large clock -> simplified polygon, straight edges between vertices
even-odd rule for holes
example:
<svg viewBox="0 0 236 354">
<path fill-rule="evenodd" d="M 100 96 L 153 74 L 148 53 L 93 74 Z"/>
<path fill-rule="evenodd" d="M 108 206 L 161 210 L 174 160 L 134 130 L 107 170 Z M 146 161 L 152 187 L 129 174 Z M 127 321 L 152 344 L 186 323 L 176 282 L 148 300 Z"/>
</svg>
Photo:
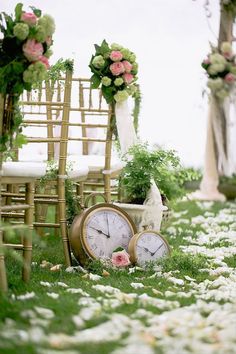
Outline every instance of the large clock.
<svg viewBox="0 0 236 354">
<path fill-rule="evenodd" d="M 70 242 L 73 254 L 78 261 L 83 265 L 90 259 L 106 258 L 110 258 L 113 252 L 116 248 L 121 247 L 128 251 L 128 246 L 131 239 L 137 231 L 135 224 L 127 213 L 119 207 L 115 205 L 107 203 L 102 203 L 91 207 L 80 214 L 74 221 L 71 227 L 70 234 Z"/>
</svg>

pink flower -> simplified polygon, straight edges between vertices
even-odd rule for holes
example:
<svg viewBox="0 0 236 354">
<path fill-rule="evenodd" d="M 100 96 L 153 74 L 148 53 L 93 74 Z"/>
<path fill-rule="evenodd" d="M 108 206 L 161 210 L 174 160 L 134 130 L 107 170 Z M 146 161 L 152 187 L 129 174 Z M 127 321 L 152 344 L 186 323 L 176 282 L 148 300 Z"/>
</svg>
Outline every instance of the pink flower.
<svg viewBox="0 0 236 354">
<path fill-rule="evenodd" d="M 124 267 L 129 265 L 130 263 L 129 257 L 130 257 L 128 253 L 124 250 L 122 251 L 113 252 L 111 260 L 113 265 L 117 267 Z"/>
<path fill-rule="evenodd" d="M 119 51 L 112 51 L 110 55 L 110 59 L 115 62 L 120 61 L 123 57 L 122 53 Z"/>
<path fill-rule="evenodd" d="M 224 52 L 223 55 L 225 58 L 229 60 L 232 59 L 233 55 L 232 52 Z"/>
<path fill-rule="evenodd" d="M 110 65 L 110 69 L 113 75 L 116 76 L 120 75 L 120 74 L 124 73 L 125 69 L 123 64 L 121 63 L 123 62 L 116 62 Z"/>
<path fill-rule="evenodd" d="M 130 84 L 133 80 L 134 76 L 132 74 L 128 73 L 124 73 L 122 76 L 123 79 L 126 84 Z"/>
<path fill-rule="evenodd" d="M 37 21 L 37 16 L 33 13 L 29 13 L 25 12 L 23 13 L 22 13 L 21 17 L 21 21 L 22 21 L 26 23 L 30 26 L 31 26 L 35 25 Z"/>
<path fill-rule="evenodd" d="M 212 63 L 211 62 L 209 58 L 207 58 L 203 60 L 203 64 L 207 65 Z"/>
<path fill-rule="evenodd" d="M 233 83 L 235 81 L 235 77 L 232 73 L 228 73 L 224 78 L 225 82 L 229 83 Z"/>
<path fill-rule="evenodd" d="M 35 40 L 36 39 L 28 39 L 26 43 L 23 46 L 23 51 L 26 58 L 30 61 L 35 61 L 39 60 L 40 56 L 42 56 L 43 52 L 43 45 Z"/>
<path fill-rule="evenodd" d="M 123 64 L 125 68 L 125 72 L 128 73 L 130 73 L 133 67 L 133 66 L 129 61 L 125 60 L 121 63 Z"/>
<path fill-rule="evenodd" d="M 46 69 L 49 69 L 50 65 L 49 64 L 48 58 L 42 55 L 42 56 L 39 57 L 39 61 L 40 61 L 45 65 Z"/>
</svg>

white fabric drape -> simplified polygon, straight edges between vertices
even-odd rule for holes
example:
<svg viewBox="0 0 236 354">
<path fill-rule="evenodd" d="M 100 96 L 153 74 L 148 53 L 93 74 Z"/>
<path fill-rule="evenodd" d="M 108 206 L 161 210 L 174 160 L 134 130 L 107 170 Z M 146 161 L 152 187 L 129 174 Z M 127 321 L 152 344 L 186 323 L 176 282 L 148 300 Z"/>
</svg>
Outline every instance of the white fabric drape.
<svg viewBox="0 0 236 354">
<path fill-rule="evenodd" d="M 196 199 L 221 201 L 225 201 L 225 196 L 218 191 L 219 175 L 231 176 L 232 174 L 236 172 L 235 142 L 236 128 L 236 111 L 235 92 L 233 89 L 229 96 L 222 102 L 212 96 L 210 100 L 209 110 L 207 132 L 203 178 L 200 185 L 200 189 L 189 196 L 192 199 Z"/>
</svg>

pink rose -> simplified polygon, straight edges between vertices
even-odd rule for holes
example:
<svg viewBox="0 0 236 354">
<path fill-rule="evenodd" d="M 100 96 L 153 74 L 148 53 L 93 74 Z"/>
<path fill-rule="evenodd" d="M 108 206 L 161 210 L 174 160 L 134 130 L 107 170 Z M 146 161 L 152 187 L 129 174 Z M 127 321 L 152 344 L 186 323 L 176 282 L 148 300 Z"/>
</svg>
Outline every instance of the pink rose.
<svg viewBox="0 0 236 354">
<path fill-rule="evenodd" d="M 235 81 L 235 77 L 232 73 L 228 73 L 224 78 L 225 82 L 229 83 L 233 83 Z"/>
<path fill-rule="evenodd" d="M 133 66 L 129 61 L 125 60 L 121 63 L 123 64 L 125 68 L 125 72 L 128 73 L 130 73 L 133 67 Z"/>
<path fill-rule="evenodd" d="M 122 76 L 123 79 L 126 84 L 130 84 L 133 80 L 134 76 L 132 74 L 128 73 L 124 73 Z"/>
<path fill-rule="evenodd" d="M 224 52 L 223 55 L 225 58 L 229 60 L 232 59 L 233 55 L 232 52 Z"/>
<path fill-rule="evenodd" d="M 22 13 L 21 17 L 21 21 L 22 21 L 26 23 L 30 26 L 31 26 L 35 25 L 37 21 L 37 16 L 33 13 L 29 13 L 25 12 L 23 13 Z"/>
<path fill-rule="evenodd" d="M 28 39 L 26 43 L 23 46 L 23 51 L 26 58 L 30 61 L 35 61 L 39 60 L 40 56 L 42 56 L 43 52 L 43 45 L 35 40 L 36 39 Z"/>
<path fill-rule="evenodd" d="M 110 55 L 110 59 L 115 62 L 120 61 L 123 57 L 122 53 L 119 51 L 112 51 Z"/>
<path fill-rule="evenodd" d="M 112 260 L 112 264 L 117 267 L 124 267 L 129 265 L 130 263 L 129 257 L 130 257 L 128 253 L 125 250 L 121 251 L 113 252 L 111 262 Z"/>
<path fill-rule="evenodd" d="M 45 65 L 46 69 L 49 69 L 50 65 L 49 64 L 48 58 L 42 55 L 42 56 L 39 57 L 39 61 L 40 61 Z"/>
<path fill-rule="evenodd" d="M 125 69 L 123 64 L 121 63 L 123 62 L 116 62 L 110 65 L 110 69 L 113 75 L 116 76 L 120 75 L 120 74 L 124 73 Z"/>
<path fill-rule="evenodd" d="M 203 60 L 203 63 L 206 65 L 211 64 L 211 62 L 209 58 L 207 58 Z"/>
</svg>

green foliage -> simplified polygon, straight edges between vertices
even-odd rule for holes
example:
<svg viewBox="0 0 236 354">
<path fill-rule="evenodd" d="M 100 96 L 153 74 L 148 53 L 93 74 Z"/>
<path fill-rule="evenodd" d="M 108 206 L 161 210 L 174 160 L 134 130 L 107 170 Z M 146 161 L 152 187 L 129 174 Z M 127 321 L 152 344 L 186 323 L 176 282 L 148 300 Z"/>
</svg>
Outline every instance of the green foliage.
<svg viewBox="0 0 236 354">
<path fill-rule="evenodd" d="M 187 274 L 191 276 L 196 276 L 199 274 L 199 270 L 205 268 L 207 268 L 207 264 L 208 264 L 207 258 L 200 254 L 194 255 L 187 254 L 182 252 L 178 250 L 174 250 L 168 258 L 163 258 L 160 262 L 163 271 L 166 272 L 177 270 L 181 273 Z"/>
<path fill-rule="evenodd" d="M 78 215 L 80 211 L 79 202 L 79 198 L 76 194 L 75 189 L 75 183 L 69 179 L 65 179 L 65 191 L 66 205 L 67 221 L 70 226 L 76 215 Z M 48 182 L 56 180 L 58 175 L 58 163 L 54 161 L 49 161 L 48 164 L 46 173 L 40 180 L 40 185 L 42 189 Z M 72 168 L 68 163 L 67 168 L 67 173 Z"/>
<path fill-rule="evenodd" d="M 48 78 L 53 81 L 59 80 L 62 75 L 63 74 L 68 70 L 73 72 L 74 63 L 72 59 L 68 59 L 64 60 L 63 58 L 59 58 L 55 64 L 51 65 L 49 70 L 48 71 Z"/>
<path fill-rule="evenodd" d="M 50 55 L 49 49 L 52 41 L 48 40 L 53 31 L 54 23 L 53 19 L 45 18 L 45 26 L 41 25 L 43 32 L 43 36 L 38 43 L 37 33 L 38 29 L 38 22 L 41 16 L 41 10 L 31 7 L 36 16 L 35 23 L 29 26 L 27 22 L 21 19 L 24 12 L 22 3 L 18 3 L 15 8 L 15 15 L 8 15 L 4 12 L 0 13 L 0 29 L 3 38 L 0 41 L 0 93 L 4 99 L 3 131 L 0 142 L 0 148 L 2 152 L 12 147 L 13 140 L 17 137 L 22 120 L 17 108 L 19 99 L 24 90 L 30 91 L 34 85 L 46 78 L 47 68 L 47 59 Z M 47 32 L 50 26 L 50 34 Z M 37 45 L 37 51 L 33 48 Z M 8 104 L 11 100 L 11 105 Z"/>
<path fill-rule="evenodd" d="M 181 166 L 179 158 L 173 150 L 166 150 L 159 148 L 150 149 L 147 144 L 140 144 L 133 146 L 125 157 L 126 165 L 123 170 L 120 180 L 120 187 L 125 201 L 128 201 L 136 203 L 143 203 L 146 197 L 152 181 L 153 179 L 157 184 L 161 193 L 169 200 L 182 196 L 185 192 L 183 187 L 184 181 L 193 179 L 195 175 L 193 171 L 185 169 Z"/>
<path fill-rule="evenodd" d="M 236 15 L 236 0 L 230 0 L 227 2 L 223 2 L 225 1 L 221 0 L 221 6 L 223 6 L 223 7 L 226 11 L 230 13 L 235 17 Z"/>
</svg>

